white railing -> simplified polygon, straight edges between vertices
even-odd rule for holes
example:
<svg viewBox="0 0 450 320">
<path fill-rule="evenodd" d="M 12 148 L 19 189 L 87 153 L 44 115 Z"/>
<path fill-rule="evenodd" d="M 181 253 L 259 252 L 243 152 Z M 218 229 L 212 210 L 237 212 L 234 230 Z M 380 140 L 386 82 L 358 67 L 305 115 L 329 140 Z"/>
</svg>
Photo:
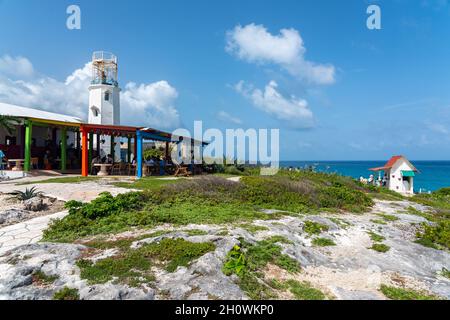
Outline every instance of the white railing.
<svg viewBox="0 0 450 320">
<path fill-rule="evenodd" d="M 109 52 L 101 51 L 97 51 L 93 53 L 92 57 L 92 61 L 103 61 L 112 62 L 116 64 L 117 64 L 117 57 L 113 54 Z"/>
</svg>

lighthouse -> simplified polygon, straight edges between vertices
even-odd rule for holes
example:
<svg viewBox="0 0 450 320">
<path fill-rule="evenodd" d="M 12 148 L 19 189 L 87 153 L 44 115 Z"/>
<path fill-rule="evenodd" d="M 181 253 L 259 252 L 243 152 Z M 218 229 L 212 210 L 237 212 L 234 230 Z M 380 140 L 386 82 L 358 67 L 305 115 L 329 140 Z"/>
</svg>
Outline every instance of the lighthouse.
<svg viewBox="0 0 450 320">
<path fill-rule="evenodd" d="M 88 123 L 100 125 L 120 125 L 120 89 L 118 83 L 118 64 L 117 57 L 112 53 L 101 51 L 93 52 L 92 59 L 92 74 L 91 83 L 89 87 L 89 112 Z M 95 136 L 94 143 L 95 149 L 100 150 L 100 156 L 105 156 L 109 154 L 114 154 L 117 161 L 120 157 L 120 144 L 118 142 L 112 142 L 109 136 Z"/>
</svg>

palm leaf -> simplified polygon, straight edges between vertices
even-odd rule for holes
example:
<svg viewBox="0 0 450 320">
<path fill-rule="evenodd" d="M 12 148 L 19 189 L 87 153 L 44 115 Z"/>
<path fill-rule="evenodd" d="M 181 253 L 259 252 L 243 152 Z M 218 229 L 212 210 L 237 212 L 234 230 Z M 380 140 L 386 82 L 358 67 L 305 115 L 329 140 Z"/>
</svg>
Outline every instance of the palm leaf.
<svg viewBox="0 0 450 320">
<path fill-rule="evenodd" d="M 15 127 L 16 126 L 19 124 L 20 124 L 20 119 L 16 117 L 5 115 L 0 115 L 0 128 L 2 128 L 6 130 L 10 135 L 14 133 Z"/>
</svg>

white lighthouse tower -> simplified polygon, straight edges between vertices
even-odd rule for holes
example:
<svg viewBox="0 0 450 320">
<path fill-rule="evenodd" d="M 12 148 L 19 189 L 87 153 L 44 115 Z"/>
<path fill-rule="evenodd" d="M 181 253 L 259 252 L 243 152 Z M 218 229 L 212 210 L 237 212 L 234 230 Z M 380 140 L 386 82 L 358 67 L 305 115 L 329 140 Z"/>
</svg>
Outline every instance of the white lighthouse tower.
<svg viewBox="0 0 450 320">
<path fill-rule="evenodd" d="M 120 125 L 120 89 L 118 83 L 118 70 L 117 57 L 111 53 L 101 51 L 93 52 L 92 61 L 92 75 L 91 84 L 89 87 L 89 111 L 88 124 L 114 125 Z M 100 149 L 101 157 L 112 153 L 110 137 L 102 136 L 94 139 L 94 147 Z M 120 146 L 119 141 L 116 141 L 114 148 L 115 159 L 119 159 L 120 155 Z M 96 145 L 100 142 L 100 148 Z"/>
</svg>

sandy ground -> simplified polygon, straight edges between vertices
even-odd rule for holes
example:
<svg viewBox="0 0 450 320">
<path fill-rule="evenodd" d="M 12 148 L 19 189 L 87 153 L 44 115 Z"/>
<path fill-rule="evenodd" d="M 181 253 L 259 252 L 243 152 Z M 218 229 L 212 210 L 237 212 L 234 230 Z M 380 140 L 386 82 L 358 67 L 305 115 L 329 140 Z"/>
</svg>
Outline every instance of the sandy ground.
<svg viewBox="0 0 450 320">
<path fill-rule="evenodd" d="M 74 200 L 85 202 L 89 202 L 96 198 L 101 192 L 109 192 L 114 195 L 131 191 L 128 189 L 114 187 L 110 183 L 113 181 L 122 181 L 125 179 L 129 182 L 128 178 L 120 179 L 110 178 L 90 181 L 86 181 L 81 183 L 49 183 L 33 184 L 34 181 L 46 180 L 50 177 L 36 177 L 34 178 L 27 178 L 12 182 L 4 182 L 0 183 L 0 193 L 7 193 L 16 190 L 24 191 L 27 188 L 35 187 L 46 195 L 63 201 Z M 23 186 L 22 183 L 31 183 Z"/>
</svg>

